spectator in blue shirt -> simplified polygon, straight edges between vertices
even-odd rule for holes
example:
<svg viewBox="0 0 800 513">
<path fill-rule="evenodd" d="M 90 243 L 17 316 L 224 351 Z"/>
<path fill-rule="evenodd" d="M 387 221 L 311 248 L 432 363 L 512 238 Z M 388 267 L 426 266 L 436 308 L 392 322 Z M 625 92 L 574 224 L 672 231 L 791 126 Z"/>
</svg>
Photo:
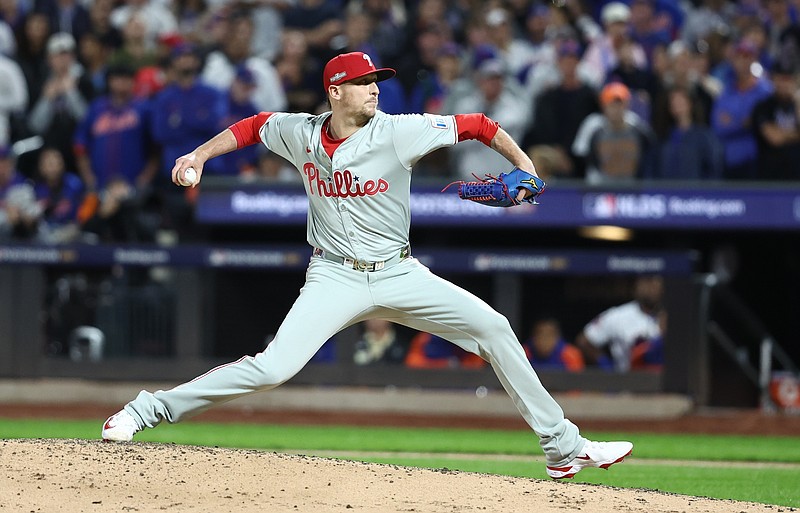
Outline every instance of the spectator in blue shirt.
<svg viewBox="0 0 800 513">
<path fill-rule="evenodd" d="M 162 216 L 161 228 L 176 230 L 180 238 L 193 237 L 195 228 L 192 211 L 193 195 L 197 193 L 197 189 L 176 187 L 171 181 L 171 171 L 177 158 L 190 152 L 219 132 L 219 120 L 225 116 L 225 96 L 217 90 L 198 81 L 201 60 L 194 47 L 182 43 L 172 51 L 168 70 L 169 84 L 152 99 L 152 131 L 155 142 L 161 146 L 161 163 L 153 185 L 160 203 Z M 222 173 L 223 159 L 213 159 L 203 168 L 207 176 Z"/>
<path fill-rule="evenodd" d="M 723 158 L 722 148 L 717 138 L 711 130 L 700 123 L 701 113 L 697 101 L 686 88 L 675 87 L 668 92 L 668 98 L 671 127 L 665 139 L 660 142 L 658 166 L 655 173 L 651 178 L 657 178 L 675 180 L 710 180 L 722 178 Z"/>
<path fill-rule="evenodd" d="M 39 230 L 39 238 L 42 242 L 53 243 L 69 242 L 75 239 L 79 233 L 78 224 L 78 211 L 84 195 L 84 187 L 79 177 L 66 171 L 64 159 L 60 151 L 52 147 L 41 150 L 39 158 L 38 175 L 35 187 L 36 198 L 41 208 L 42 215 Z"/>
<path fill-rule="evenodd" d="M 756 104 L 771 94 L 772 86 L 766 78 L 754 75 L 753 70 L 757 55 L 757 48 L 745 39 L 736 44 L 732 61 L 735 78 L 733 82 L 727 85 L 713 105 L 711 120 L 713 130 L 724 146 L 724 179 L 756 179 L 757 146 L 752 119 L 753 110 Z"/>
<path fill-rule="evenodd" d="M 150 112 L 146 101 L 133 98 L 134 69 L 126 64 L 116 64 L 109 67 L 107 72 L 108 94 L 92 102 L 87 115 L 78 126 L 75 135 L 74 148 L 79 172 L 89 190 L 96 191 L 104 189 L 112 178 L 122 177 L 131 187 L 143 188 L 149 185 L 157 169 L 157 159 L 153 156 L 150 132 Z"/>
<path fill-rule="evenodd" d="M 201 61 L 194 48 L 187 44 L 182 44 L 173 49 L 169 71 L 171 83 L 155 96 L 153 102 L 152 130 L 154 139 L 162 148 L 162 156 L 157 183 L 171 192 L 175 189 L 171 181 L 171 170 L 177 158 L 189 152 L 216 134 L 219 130 L 218 120 L 225 116 L 225 105 L 224 96 L 214 89 L 197 81 Z M 219 173 L 221 161 L 213 158 L 203 170 L 209 174 Z"/>
<path fill-rule="evenodd" d="M 758 150 L 758 178 L 769 180 L 800 180 L 800 170 L 797 165 L 800 158 L 800 120 L 798 101 L 795 96 L 797 91 L 797 70 L 790 64 L 779 62 L 770 70 L 775 89 L 774 93 L 757 104 L 753 113 L 754 124 L 757 130 Z"/>
<path fill-rule="evenodd" d="M 227 113 L 221 120 L 219 130 L 223 130 L 232 124 L 240 120 L 254 115 L 259 112 L 252 99 L 253 93 L 257 86 L 254 74 L 246 65 L 240 64 L 236 70 L 236 74 L 226 98 L 227 102 Z M 262 148 L 258 145 L 251 145 L 218 157 L 224 162 L 221 168 L 221 174 L 232 176 L 238 176 L 252 174 L 257 166 Z"/>
</svg>

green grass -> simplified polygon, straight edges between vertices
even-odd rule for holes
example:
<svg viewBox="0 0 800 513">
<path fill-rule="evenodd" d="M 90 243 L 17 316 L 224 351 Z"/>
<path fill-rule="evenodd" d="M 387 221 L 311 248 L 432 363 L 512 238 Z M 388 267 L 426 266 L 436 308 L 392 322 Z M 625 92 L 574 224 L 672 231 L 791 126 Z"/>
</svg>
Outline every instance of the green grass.
<svg viewBox="0 0 800 513">
<path fill-rule="evenodd" d="M 713 468 L 664 465 L 629 464 L 615 466 L 611 471 L 583 471 L 572 482 L 598 484 L 627 488 L 645 488 L 689 495 L 793 506 L 800 506 L 798 491 L 800 480 L 800 469 L 771 469 Z M 547 479 L 542 465 L 533 465 L 516 462 L 473 460 L 456 460 L 440 458 L 415 458 L 394 457 L 390 458 L 357 458 L 364 461 L 437 469 L 445 468 L 455 470 L 496 474 L 530 478 Z"/>
<path fill-rule="evenodd" d="M 227 447 L 300 451 L 311 453 L 328 451 L 430 453 L 422 457 L 411 457 L 407 454 L 380 456 L 366 454 L 354 455 L 351 459 L 430 468 L 441 468 L 533 478 L 546 478 L 541 460 L 528 462 L 524 456 L 542 456 L 536 438 L 526 431 L 371 427 L 258 425 L 254 424 L 216 424 L 191 422 L 164 426 L 138 434 L 136 440 Z M 683 494 L 732 499 L 800 507 L 800 437 L 705 435 L 679 435 L 636 433 L 583 433 L 597 440 L 628 439 L 636 444 L 632 464 L 616 466 L 609 472 L 594 471 L 581 473 L 575 481 L 624 487 L 655 489 Z M 16 420 L 0 418 L 0 438 L 98 438 L 102 421 L 70 421 Z M 793 463 L 799 466 L 787 468 L 750 468 L 685 465 L 678 460 Z M 448 457 L 449 453 L 484 455 L 480 458 Z M 512 461 L 491 455 L 523 456 Z M 674 464 L 659 462 L 653 460 L 675 460 Z"/>
</svg>

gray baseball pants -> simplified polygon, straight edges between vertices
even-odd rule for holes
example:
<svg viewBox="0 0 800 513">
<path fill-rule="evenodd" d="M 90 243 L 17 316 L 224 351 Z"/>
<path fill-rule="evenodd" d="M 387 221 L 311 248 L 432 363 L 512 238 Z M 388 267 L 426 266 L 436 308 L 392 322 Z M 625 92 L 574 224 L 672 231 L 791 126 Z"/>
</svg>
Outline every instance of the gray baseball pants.
<svg viewBox="0 0 800 513">
<path fill-rule="evenodd" d="M 491 364 L 499 379 L 526 421 L 538 436 L 549 465 L 564 465 L 582 450 L 585 441 L 574 424 L 565 418 L 562 409 L 543 386 L 528 360 L 507 319 L 476 296 L 435 275 L 414 258 L 407 258 L 394 265 L 375 272 L 361 272 L 318 257 L 312 257 L 303 288 L 272 341 L 263 352 L 223 365 L 171 390 L 141 393 L 124 407 L 142 426 L 153 427 L 162 421 L 177 422 L 214 406 L 254 392 L 269 390 L 287 381 L 300 371 L 326 341 L 345 327 L 370 318 L 381 318 L 444 338 L 464 349 L 479 355 Z"/>
</svg>

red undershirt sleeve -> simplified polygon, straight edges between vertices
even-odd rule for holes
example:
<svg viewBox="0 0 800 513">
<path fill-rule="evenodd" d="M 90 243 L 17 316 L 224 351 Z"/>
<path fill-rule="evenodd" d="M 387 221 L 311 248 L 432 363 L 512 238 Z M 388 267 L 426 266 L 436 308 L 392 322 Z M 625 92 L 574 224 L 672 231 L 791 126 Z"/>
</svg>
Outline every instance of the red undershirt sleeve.
<svg viewBox="0 0 800 513">
<path fill-rule="evenodd" d="M 497 132 L 500 126 L 497 122 L 489 118 L 484 113 L 475 113 L 471 114 L 459 114 L 455 115 L 456 125 L 458 133 L 458 142 L 466 140 L 477 140 L 490 147 L 491 141 Z"/>
<path fill-rule="evenodd" d="M 227 127 L 233 132 L 237 142 L 237 148 L 241 148 L 247 146 L 260 142 L 259 131 L 273 113 L 269 112 L 260 112 L 259 114 L 243 119 Z"/>
</svg>

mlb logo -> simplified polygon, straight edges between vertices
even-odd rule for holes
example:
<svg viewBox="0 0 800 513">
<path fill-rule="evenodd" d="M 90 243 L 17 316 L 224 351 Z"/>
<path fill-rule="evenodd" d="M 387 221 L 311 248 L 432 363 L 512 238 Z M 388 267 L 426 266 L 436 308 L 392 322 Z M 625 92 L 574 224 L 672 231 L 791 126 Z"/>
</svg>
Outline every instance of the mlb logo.
<svg viewBox="0 0 800 513">
<path fill-rule="evenodd" d="M 428 115 L 430 121 L 433 128 L 442 129 L 446 129 L 450 126 L 449 122 L 447 118 L 442 116 L 438 116 Z"/>
<path fill-rule="evenodd" d="M 583 209 L 585 217 L 592 219 L 606 219 L 615 217 L 617 209 L 616 202 L 616 196 L 612 194 L 587 194 L 583 200 Z"/>
</svg>

